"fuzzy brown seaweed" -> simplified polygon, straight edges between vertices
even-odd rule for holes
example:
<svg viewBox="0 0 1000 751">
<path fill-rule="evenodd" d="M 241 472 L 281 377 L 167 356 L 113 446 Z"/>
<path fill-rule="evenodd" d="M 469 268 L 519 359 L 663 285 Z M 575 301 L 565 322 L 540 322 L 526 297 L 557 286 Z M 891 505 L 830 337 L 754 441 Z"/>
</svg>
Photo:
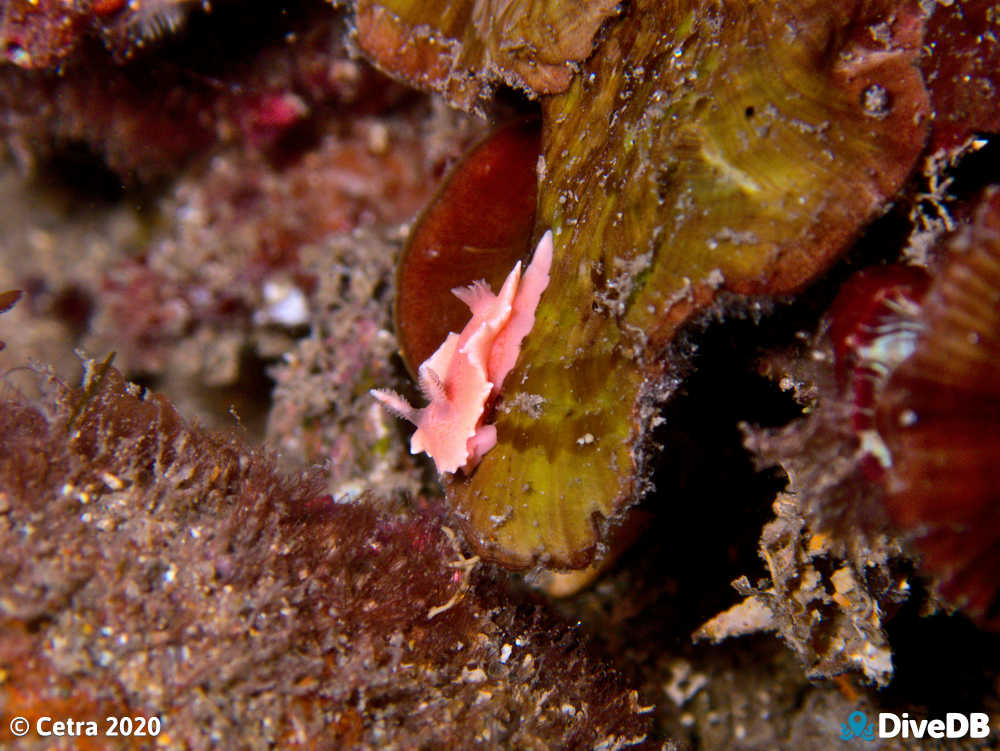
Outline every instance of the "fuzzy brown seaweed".
<svg viewBox="0 0 1000 751">
<path fill-rule="evenodd" d="M 434 506 L 422 504 L 407 509 L 373 498 L 358 504 L 338 503 L 323 494 L 320 476 L 283 477 L 274 470 L 270 455 L 249 449 L 236 437 L 210 434 L 185 423 L 165 398 L 126 383 L 112 367 L 89 362 L 83 388 L 73 389 L 40 374 L 45 396 L 36 402 L 8 393 L 0 404 L 0 621 L 4 665 L 11 667 L 0 690 L 5 709 L 32 719 L 59 706 L 64 691 L 73 697 L 74 718 L 102 721 L 106 714 L 159 714 L 172 743 L 199 748 L 224 740 L 249 748 L 469 747 L 479 742 L 508 747 L 536 744 L 567 748 L 634 743 L 644 737 L 647 720 L 622 679 L 589 651 L 582 636 L 536 604 L 507 596 L 487 568 L 464 556 Z"/>
</svg>

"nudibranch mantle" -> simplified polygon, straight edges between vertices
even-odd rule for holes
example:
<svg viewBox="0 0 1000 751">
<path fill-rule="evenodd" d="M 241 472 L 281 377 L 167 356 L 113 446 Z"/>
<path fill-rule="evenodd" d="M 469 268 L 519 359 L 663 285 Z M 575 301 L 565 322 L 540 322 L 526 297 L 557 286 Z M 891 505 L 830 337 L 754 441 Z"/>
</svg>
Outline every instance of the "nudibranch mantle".
<svg viewBox="0 0 1000 751">
<path fill-rule="evenodd" d="M 497 442 L 495 425 L 484 423 L 488 401 L 500 393 L 505 378 L 516 363 L 522 342 L 534 325 L 536 310 L 543 292 L 548 284 L 553 252 L 552 232 L 546 231 L 522 277 L 519 261 L 495 295 L 484 281 L 451 290 L 470 310 L 473 315 L 460 334 L 450 333 L 437 350 L 418 369 L 419 388 L 430 403 L 424 408 L 415 408 L 400 395 L 390 390 L 372 389 L 371 394 L 387 408 L 417 426 L 410 443 L 412 455 L 425 452 L 433 459 L 439 473 L 454 473 L 460 468 L 470 471 Z"/>
</svg>

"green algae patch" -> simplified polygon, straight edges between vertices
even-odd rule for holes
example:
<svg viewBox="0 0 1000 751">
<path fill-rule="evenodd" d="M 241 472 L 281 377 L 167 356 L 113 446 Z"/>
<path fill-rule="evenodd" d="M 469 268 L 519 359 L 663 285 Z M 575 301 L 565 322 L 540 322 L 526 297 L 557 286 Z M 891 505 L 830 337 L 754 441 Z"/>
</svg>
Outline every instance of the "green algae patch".
<svg viewBox="0 0 1000 751">
<path fill-rule="evenodd" d="M 910 173 L 927 137 L 928 97 L 915 61 L 923 34 L 923 17 L 904 2 L 846 3 L 636 2 L 614 25 L 564 93 L 543 98 L 543 132 L 536 234 L 553 229 L 556 248 L 551 280 L 517 366 L 509 375 L 496 417 L 498 444 L 469 477 L 457 476 L 446 483 L 447 495 L 479 551 L 509 566 L 581 567 L 592 561 L 605 528 L 648 489 L 649 436 L 659 401 L 669 393 L 667 348 L 678 328 L 716 301 L 719 294 L 772 295 L 794 292 L 824 271 L 895 194 Z"/>
</svg>

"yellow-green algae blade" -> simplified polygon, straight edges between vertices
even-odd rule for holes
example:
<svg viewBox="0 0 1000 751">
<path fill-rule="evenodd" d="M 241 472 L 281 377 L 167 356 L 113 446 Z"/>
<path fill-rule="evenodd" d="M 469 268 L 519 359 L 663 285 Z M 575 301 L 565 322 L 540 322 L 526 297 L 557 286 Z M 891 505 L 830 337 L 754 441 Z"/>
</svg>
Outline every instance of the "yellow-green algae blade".
<svg viewBox="0 0 1000 751">
<path fill-rule="evenodd" d="M 640 0 L 620 19 L 565 93 L 544 100 L 543 157 L 536 235 L 549 226 L 555 231 L 556 255 L 551 280 L 515 370 L 508 376 L 496 418 L 498 443 L 468 478 L 458 475 L 447 484 L 448 495 L 472 542 L 485 554 L 509 566 L 579 567 L 591 561 L 605 522 L 618 516 L 645 488 L 649 430 L 663 386 L 664 352 L 677 328 L 724 290 L 748 295 L 794 291 L 823 271 L 906 180 L 926 138 L 927 96 L 914 62 L 924 22 L 912 5 L 895 2 L 669 2 Z"/>
</svg>

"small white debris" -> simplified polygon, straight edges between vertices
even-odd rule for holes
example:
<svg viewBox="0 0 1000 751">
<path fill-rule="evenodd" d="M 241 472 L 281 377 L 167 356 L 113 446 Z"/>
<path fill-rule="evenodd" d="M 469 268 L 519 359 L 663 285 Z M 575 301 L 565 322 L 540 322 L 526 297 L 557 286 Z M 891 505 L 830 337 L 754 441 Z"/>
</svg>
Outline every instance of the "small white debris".
<svg viewBox="0 0 1000 751">
<path fill-rule="evenodd" d="M 306 296 L 299 288 L 289 281 L 285 280 L 270 280 L 264 283 L 262 290 L 265 308 L 256 312 L 254 316 L 255 322 L 259 324 L 275 324 L 288 327 L 301 326 L 309 321 L 309 311 Z"/>
<path fill-rule="evenodd" d="M 773 618 L 773 614 L 763 597 L 754 595 L 716 616 L 701 626 L 693 635 L 695 640 L 708 639 L 716 643 L 726 638 L 765 631 L 769 631 L 776 628 Z"/>
<path fill-rule="evenodd" d="M 893 464 L 890 450 L 876 430 L 861 430 L 859 434 L 860 443 L 859 452 L 862 456 L 869 455 L 875 458 L 883 468 L 890 468 Z"/>
<path fill-rule="evenodd" d="M 671 680 L 662 687 L 667 695 L 678 707 L 682 707 L 709 682 L 706 675 L 699 673 L 693 673 L 691 664 L 684 660 L 677 660 L 670 666 Z"/>
<path fill-rule="evenodd" d="M 105 471 L 101 473 L 101 477 L 106 486 L 111 490 L 115 491 L 120 490 L 125 486 L 122 480 L 110 472 Z"/>
<path fill-rule="evenodd" d="M 104 517 L 97 521 L 95 526 L 102 532 L 111 532 L 115 530 L 117 526 L 115 520 L 107 517 Z"/>
<path fill-rule="evenodd" d="M 480 668 L 475 668 L 470 670 L 465 666 L 459 679 L 460 682 L 472 683 L 476 684 L 484 682 L 487 680 L 487 674 Z"/>
<path fill-rule="evenodd" d="M 377 155 L 385 154 L 388 150 L 390 142 L 390 134 L 387 126 L 379 120 L 371 124 L 368 130 L 367 139 L 367 145 L 370 152 Z"/>
<path fill-rule="evenodd" d="M 514 513 L 513 507 L 507 506 L 502 514 L 492 515 L 489 516 L 490 521 L 494 528 L 498 528 L 510 521 Z"/>
</svg>

